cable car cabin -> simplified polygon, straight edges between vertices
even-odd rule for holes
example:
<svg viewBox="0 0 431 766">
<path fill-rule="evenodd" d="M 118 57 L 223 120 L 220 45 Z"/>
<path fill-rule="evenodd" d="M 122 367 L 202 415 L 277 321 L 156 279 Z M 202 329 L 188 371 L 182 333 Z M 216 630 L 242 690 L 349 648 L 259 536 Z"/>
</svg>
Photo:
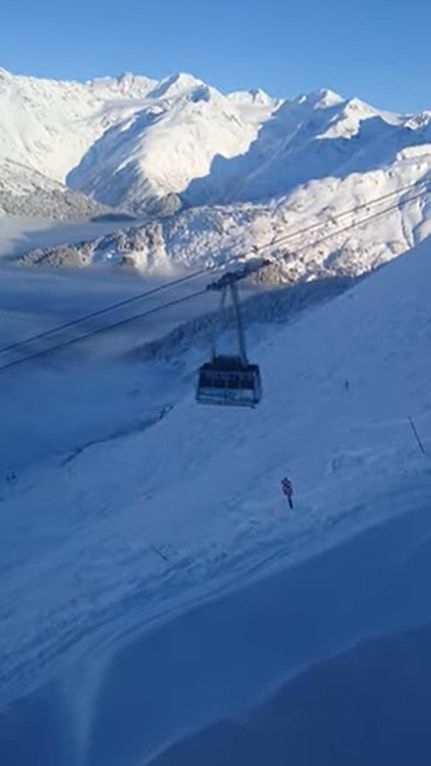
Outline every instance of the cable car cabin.
<svg viewBox="0 0 431 766">
<path fill-rule="evenodd" d="M 212 361 L 200 366 L 196 398 L 199 403 L 210 404 L 254 407 L 260 401 L 262 394 L 260 374 L 258 365 L 245 362 L 238 356 L 215 356 Z"/>
</svg>

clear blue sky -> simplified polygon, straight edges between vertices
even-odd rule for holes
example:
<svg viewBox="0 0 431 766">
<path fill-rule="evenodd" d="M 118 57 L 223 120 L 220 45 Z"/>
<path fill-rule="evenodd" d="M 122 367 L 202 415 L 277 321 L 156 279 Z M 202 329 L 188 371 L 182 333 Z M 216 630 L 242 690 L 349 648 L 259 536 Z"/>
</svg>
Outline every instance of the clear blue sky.
<svg viewBox="0 0 431 766">
<path fill-rule="evenodd" d="M 431 0 L 390 0 L 328 0 L 168 0 L 32 0 L 6 0 L 1 9 L 0 38 L 0 66 L 17 73 L 84 80 L 96 76 L 130 71 L 158 78 L 177 71 L 188 71 L 223 90 L 262 87 L 273 95 L 287 97 L 322 87 L 329 87 L 347 96 L 357 95 L 377 106 L 406 111 L 431 108 Z"/>
</svg>

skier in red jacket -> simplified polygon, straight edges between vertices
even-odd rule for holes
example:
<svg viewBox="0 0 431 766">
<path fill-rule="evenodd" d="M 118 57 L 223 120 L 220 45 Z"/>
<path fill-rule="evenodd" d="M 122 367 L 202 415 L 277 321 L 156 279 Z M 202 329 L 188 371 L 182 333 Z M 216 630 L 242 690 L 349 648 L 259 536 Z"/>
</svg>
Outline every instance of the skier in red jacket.
<svg viewBox="0 0 431 766">
<path fill-rule="evenodd" d="M 286 498 L 291 509 L 293 508 L 293 502 L 292 498 L 293 494 L 293 488 L 292 483 L 286 476 L 281 482 L 282 491 Z"/>
</svg>

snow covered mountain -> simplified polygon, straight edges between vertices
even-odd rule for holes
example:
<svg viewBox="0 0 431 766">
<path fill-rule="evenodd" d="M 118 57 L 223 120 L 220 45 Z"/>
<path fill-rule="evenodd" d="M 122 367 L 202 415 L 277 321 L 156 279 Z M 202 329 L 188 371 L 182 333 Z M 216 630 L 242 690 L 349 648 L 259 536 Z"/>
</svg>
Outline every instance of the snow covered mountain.
<svg viewBox="0 0 431 766">
<path fill-rule="evenodd" d="M 171 195 L 183 193 L 194 179 L 206 177 L 210 172 L 215 158 L 220 156 L 230 160 L 247 151 L 262 125 L 275 110 L 277 102 L 262 94 L 240 98 L 238 93 L 232 100 L 211 87 L 188 76 L 178 75 L 163 82 L 148 94 L 146 105 L 132 116 L 104 133 L 85 156 L 79 166 L 68 175 L 68 183 L 110 204 L 121 204 L 126 202 L 135 209 L 142 209 L 143 204 L 155 199 Z"/>
<path fill-rule="evenodd" d="M 219 153 L 229 158 L 248 148 L 262 121 L 269 116 L 277 102 L 260 92 L 250 95 L 235 94 L 229 99 L 190 75 L 179 74 L 158 82 L 142 77 L 125 74 L 118 78 L 105 78 L 86 83 L 58 82 L 12 75 L 0 69 L 0 159 L 5 158 L 28 166 L 54 180 L 65 182 L 105 203 L 142 209 L 147 201 L 181 191 L 195 178 L 207 174 L 214 156 Z"/>
<path fill-rule="evenodd" d="M 12 75 L 0 69 L 0 157 L 26 165 L 54 180 L 65 182 L 105 203 L 142 209 L 151 200 L 179 194 L 190 204 L 260 201 L 282 195 L 312 180 L 330 177 L 338 178 L 388 167 L 400 160 L 416 158 L 418 178 L 429 166 L 429 146 L 431 139 L 431 114 L 401 116 L 377 110 L 356 99 L 346 100 L 327 89 L 288 101 L 274 99 L 261 92 L 224 94 L 190 75 L 177 74 L 159 82 L 129 74 L 82 83 L 51 81 Z"/>
<path fill-rule="evenodd" d="M 70 188 L 61 183 L 51 179 L 28 166 L 8 159 L 3 159 L 0 168 L 0 213 L 16 216 L 47 217 L 54 220 L 58 219 L 74 221 L 107 214 L 113 212 L 111 208 L 100 203 L 85 194 Z"/>
<path fill-rule="evenodd" d="M 68 172 L 79 163 L 84 153 L 126 110 L 139 108 L 139 103 L 154 84 L 151 80 L 125 75 L 116 79 L 106 78 L 87 83 L 65 82 L 14 75 L 0 68 L 0 157 L 10 159 L 30 167 L 51 179 L 63 182 Z"/>
<path fill-rule="evenodd" d="M 92 213 L 103 212 L 104 207 L 85 199 L 85 190 L 80 197 L 69 192 L 64 186 L 67 174 L 80 160 L 89 147 L 117 117 L 116 99 L 127 104 L 131 102 L 127 95 L 132 86 L 135 98 L 142 96 L 153 85 L 152 81 L 142 78 L 124 76 L 116 80 L 102 79 L 87 85 L 78 83 L 50 81 L 29 77 L 13 75 L 0 68 L 0 178 L 2 197 L 0 201 L 0 211 L 21 214 L 24 206 L 26 214 L 40 215 L 41 210 L 46 217 L 80 218 Z M 51 196 L 55 199 L 46 199 L 47 188 Z M 82 204 L 70 205 L 71 200 L 78 201 Z M 69 215 L 62 214 L 69 209 Z"/>
<path fill-rule="evenodd" d="M 277 100 L 260 91 L 224 94 L 191 75 L 179 74 L 157 81 L 128 74 L 81 83 L 51 81 L 12 75 L 0 69 L 0 210 L 11 213 L 57 213 L 57 217 L 87 216 L 94 212 L 90 200 L 163 219 L 108 239 L 85 244 L 84 249 L 30 253 L 25 263 L 91 263 L 96 260 L 128 261 L 143 269 L 173 264 L 194 265 L 219 260 L 229 253 L 246 252 L 313 225 L 320 229 L 273 248 L 273 254 L 284 256 L 273 278 L 293 279 L 327 273 L 360 273 L 386 261 L 421 241 L 431 231 L 431 113 L 400 115 L 377 110 L 356 99 L 347 100 L 326 89 L 288 101 Z M 391 201 L 396 209 L 372 221 L 342 235 L 332 237 L 339 214 L 368 202 L 401 189 Z M 408 195 L 401 191 L 415 183 L 422 196 L 405 205 Z M 343 226 L 359 221 L 358 215 L 342 219 Z M 85 196 L 75 197 L 62 184 Z"/>
</svg>

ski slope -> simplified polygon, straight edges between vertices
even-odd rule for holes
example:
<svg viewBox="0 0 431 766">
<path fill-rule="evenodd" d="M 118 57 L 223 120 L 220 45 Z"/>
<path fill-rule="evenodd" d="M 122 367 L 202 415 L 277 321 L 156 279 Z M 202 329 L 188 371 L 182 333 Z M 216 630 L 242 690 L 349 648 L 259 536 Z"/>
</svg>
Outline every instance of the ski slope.
<svg viewBox="0 0 431 766">
<path fill-rule="evenodd" d="M 0 731 L 0 754 L 20 766 L 37 751 L 41 764 L 125 766 L 146 763 L 185 734 L 231 715 L 243 713 L 288 676 L 369 636 L 430 620 L 429 600 L 421 590 L 413 607 L 399 613 L 382 588 L 377 606 L 388 606 L 376 620 L 362 592 L 362 611 L 352 616 L 345 601 L 356 570 L 346 572 L 347 563 L 369 554 L 366 531 L 380 525 L 382 539 L 398 516 L 404 532 L 395 535 L 400 558 L 375 554 L 374 569 L 388 583 L 394 567 L 408 561 L 431 531 L 425 511 L 431 504 L 430 436 L 431 428 L 431 316 L 428 296 L 431 265 L 429 240 L 338 297 L 285 324 L 256 326 L 250 356 L 262 366 L 264 399 L 254 412 L 198 407 L 193 398 L 193 374 L 202 357 L 197 345 L 174 358 L 138 364 L 129 358 L 98 370 L 105 378 L 141 374 L 132 394 L 141 402 L 168 403 L 155 421 L 132 433 L 122 433 L 29 463 L 3 483 L 0 507 L 1 575 L 0 698 L 5 723 Z M 326 598 L 333 605 L 324 630 L 316 632 L 312 614 L 329 566 L 334 568 Z M 37 384 L 39 374 L 59 377 L 71 362 L 61 358 L 30 368 Z M 296 492 L 294 512 L 289 515 L 278 490 L 283 474 L 291 475 Z M 2 374 L 3 400 L 12 395 L 24 368 Z M 308 583 L 303 616 L 290 646 L 290 622 L 302 609 L 301 593 Z M 428 454 L 419 451 L 408 418 L 413 417 Z M 62 418 L 80 418 L 64 401 Z M 283 593 L 291 593 L 297 610 L 283 602 Z M 86 352 L 74 352 L 74 364 L 83 364 Z M 366 534 L 351 548 L 342 546 L 360 533 Z M 359 595 L 365 586 L 361 576 L 355 586 Z M 81 411 L 91 427 L 91 409 Z M 408 535 L 410 515 L 417 534 Z M 273 639 L 285 618 L 277 646 Z M 114 404 L 110 395 L 107 419 Z"/>
<path fill-rule="evenodd" d="M 150 638 L 121 653 L 100 690 L 93 762 L 109 762 L 109 752 L 132 753 L 138 739 L 138 726 L 113 699 L 113 689 L 128 685 L 145 706 L 148 697 L 139 694 L 139 678 L 132 671 L 139 665 L 142 676 L 153 677 L 151 664 L 162 650 L 168 658 L 169 633 L 176 635 L 175 657 L 164 674 L 154 674 L 155 700 L 145 708 L 145 720 L 150 729 L 170 717 L 182 720 L 183 728 L 179 740 L 148 761 L 153 766 L 246 765 L 299 766 L 342 766 L 355 764 L 403 766 L 411 757 L 414 763 L 428 763 L 431 752 L 429 737 L 430 711 L 430 609 L 428 595 L 430 543 L 429 486 L 418 481 L 414 494 L 411 486 L 390 498 L 398 510 L 404 502 L 404 513 L 302 563 L 187 615 Z M 217 722 L 204 729 L 204 719 L 212 718 Z M 254 709 L 244 714 L 244 710 L 252 699 Z"/>
</svg>

